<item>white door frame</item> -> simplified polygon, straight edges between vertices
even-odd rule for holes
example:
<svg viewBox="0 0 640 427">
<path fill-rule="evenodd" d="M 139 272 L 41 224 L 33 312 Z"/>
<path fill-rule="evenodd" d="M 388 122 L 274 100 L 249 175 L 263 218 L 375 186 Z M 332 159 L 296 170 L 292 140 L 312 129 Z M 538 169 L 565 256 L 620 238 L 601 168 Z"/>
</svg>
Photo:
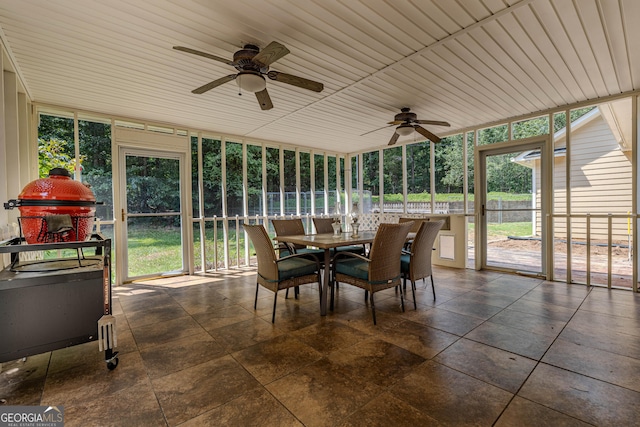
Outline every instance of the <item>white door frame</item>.
<svg viewBox="0 0 640 427">
<path fill-rule="evenodd" d="M 486 269 L 499 269 L 495 267 L 487 265 L 487 239 L 486 218 L 484 208 L 486 204 L 486 157 L 493 155 L 505 154 L 513 152 L 539 149 L 541 157 L 540 187 L 541 243 L 541 276 L 549 278 L 549 266 L 553 264 L 553 257 L 548 254 L 547 248 L 552 247 L 548 240 L 553 234 L 546 221 L 547 215 L 552 213 L 553 181 L 553 154 L 549 155 L 550 140 L 549 136 L 538 136 L 520 140 L 476 146 L 474 162 L 476 166 L 474 181 L 476 202 L 475 207 L 476 226 L 475 241 L 475 266 L 477 270 Z"/>
<path fill-rule="evenodd" d="M 124 176 L 126 170 L 124 160 L 127 154 L 176 158 L 180 159 L 180 182 L 181 226 L 183 258 L 183 269 L 185 273 L 193 274 L 194 268 L 192 197 L 191 199 L 191 153 L 190 138 L 186 135 L 179 135 L 133 129 L 122 129 L 116 128 L 113 140 L 113 152 L 118 154 L 117 161 L 113 162 L 114 215 L 115 257 L 115 285 L 122 285 L 127 277 L 124 245 L 127 241 L 126 232 L 121 212 L 126 209 L 125 198 L 126 194 L 122 194 L 121 187 L 127 183 Z"/>
</svg>

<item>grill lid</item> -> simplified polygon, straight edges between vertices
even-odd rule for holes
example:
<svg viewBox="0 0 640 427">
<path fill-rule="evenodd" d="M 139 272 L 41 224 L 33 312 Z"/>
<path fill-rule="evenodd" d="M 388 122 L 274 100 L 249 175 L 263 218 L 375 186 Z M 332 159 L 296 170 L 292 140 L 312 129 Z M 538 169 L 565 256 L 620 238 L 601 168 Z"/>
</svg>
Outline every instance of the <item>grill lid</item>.
<svg viewBox="0 0 640 427">
<path fill-rule="evenodd" d="M 26 185 L 20 194 L 18 199 L 13 199 L 4 204 L 4 209 L 12 209 L 16 207 L 28 206 L 41 207 L 65 206 L 76 207 L 94 206 L 97 204 L 93 192 L 85 185 L 72 179 L 68 170 L 63 168 L 52 168 L 49 173 L 49 177 L 38 179 Z"/>
</svg>

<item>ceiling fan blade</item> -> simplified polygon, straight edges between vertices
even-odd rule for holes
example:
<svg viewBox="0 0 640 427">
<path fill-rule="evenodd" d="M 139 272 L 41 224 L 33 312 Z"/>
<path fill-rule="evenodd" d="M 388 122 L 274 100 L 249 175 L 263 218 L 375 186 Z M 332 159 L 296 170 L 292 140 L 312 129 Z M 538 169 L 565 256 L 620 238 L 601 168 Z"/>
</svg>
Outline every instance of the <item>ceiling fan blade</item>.
<svg viewBox="0 0 640 427">
<path fill-rule="evenodd" d="M 431 141 L 435 143 L 437 143 L 441 141 L 441 139 L 437 136 L 424 128 L 418 125 L 415 125 L 414 127 L 416 131 Z"/>
<path fill-rule="evenodd" d="M 390 127 L 391 125 L 387 126 L 385 126 L 377 129 L 366 132 L 360 135 L 360 136 L 364 136 L 370 133 L 372 133 L 380 130 L 383 129 Z"/>
<path fill-rule="evenodd" d="M 273 106 L 273 105 L 269 95 L 266 88 L 264 90 L 255 93 L 257 99 L 259 103 L 262 110 L 268 110 L 274 107 Z"/>
<path fill-rule="evenodd" d="M 443 121 L 425 120 L 415 120 L 414 123 L 425 124 L 429 125 L 444 126 L 450 127 L 451 125 L 447 122 Z"/>
<path fill-rule="evenodd" d="M 181 46 L 174 46 L 173 49 L 193 54 L 211 59 L 222 62 L 226 64 L 231 65 L 233 66 L 233 62 L 227 59 L 210 54 L 185 47 Z"/>
<path fill-rule="evenodd" d="M 394 133 L 389 142 L 388 145 L 394 145 L 396 143 L 400 136 L 397 132 L 394 132 Z"/>
<path fill-rule="evenodd" d="M 212 89 L 225 83 L 235 79 L 236 78 L 236 74 L 233 74 L 226 76 L 213 81 L 193 90 L 192 93 L 197 94 L 201 94 Z"/>
<path fill-rule="evenodd" d="M 268 66 L 279 59 L 291 52 L 283 45 L 277 42 L 273 41 L 263 49 L 257 54 L 253 58 L 253 62 L 258 62 L 263 65 Z"/>
<path fill-rule="evenodd" d="M 316 92 L 321 92 L 324 87 L 322 83 L 316 82 L 311 80 L 296 76 L 288 74 L 275 71 L 269 71 L 267 74 L 270 79 L 284 83 L 289 84 L 306 89 Z"/>
</svg>

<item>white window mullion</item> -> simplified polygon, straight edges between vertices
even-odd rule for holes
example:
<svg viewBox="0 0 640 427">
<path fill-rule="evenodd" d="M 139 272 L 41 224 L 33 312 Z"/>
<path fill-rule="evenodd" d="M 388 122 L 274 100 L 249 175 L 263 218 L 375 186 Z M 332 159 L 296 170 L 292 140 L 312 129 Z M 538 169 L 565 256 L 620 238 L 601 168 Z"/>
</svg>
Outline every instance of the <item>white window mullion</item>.
<svg viewBox="0 0 640 427">
<path fill-rule="evenodd" d="M 431 207 L 431 213 L 434 214 L 435 212 L 435 203 L 436 198 L 435 193 L 436 193 L 435 176 L 435 144 L 431 141 L 429 141 L 430 147 L 430 189 L 431 203 L 430 201 Z"/>
<path fill-rule="evenodd" d="M 329 179 L 328 174 L 329 176 L 328 163 L 328 156 L 325 152 L 324 155 L 324 162 L 323 160 L 324 168 L 324 191 L 323 189 L 324 197 L 324 214 L 328 214 L 330 212 L 329 207 Z"/>
<path fill-rule="evenodd" d="M 268 197 L 267 190 L 267 168 L 266 161 L 267 163 L 266 152 L 266 148 L 265 144 L 262 144 L 261 147 L 262 148 L 261 155 L 262 160 L 261 164 L 262 168 L 262 208 L 263 216 L 268 219 L 268 206 L 267 195 Z"/>
<path fill-rule="evenodd" d="M 222 233 L 224 237 L 224 267 L 225 269 L 229 268 L 229 223 L 227 219 L 227 162 L 223 160 L 221 164 L 220 178 L 222 181 Z M 220 146 L 220 155 L 222 159 L 227 159 L 227 140 L 223 136 Z M 217 234 L 215 238 L 217 241 Z M 218 261 L 216 260 L 216 266 Z"/>
<path fill-rule="evenodd" d="M 280 145 L 279 148 L 279 176 L 280 206 L 280 214 L 283 215 L 285 214 L 285 194 L 284 175 L 285 177 L 284 170 L 284 151 Z"/>
<path fill-rule="evenodd" d="M 331 212 L 331 215 L 337 214 L 338 216 L 341 212 L 342 201 L 341 194 L 342 189 L 341 184 L 341 174 L 340 159 L 336 154 L 336 177 L 335 175 L 336 182 L 336 201 L 335 212 Z"/>
<path fill-rule="evenodd" d="M 379 153 L 378 160 L 379 166 L 378 164 L 379 174 L 379 209 L 381 214 L 385 213 L 384 212 L 384 173 L 383 169 L 384 159 L 384 150 L 380 148 Z"/>
<path fill-rule="evenodd" d="M 301 189 L 300 166 L 300 153 L 298 147 L 295 150 L 295 162 L 296 184 L 296 215 L 300 217 L 301 211 Z"/>
<path fill-rule="evenodd" d="M 406 147 L 403 143 L 402 148 L 402 154 L 401 152 L 402 160 L 402 176 L 403 198 L 403 212 L 406 214 L 408 211 L 408 192 L 407 185 L 408 187 L 407 170 Z"/>
<path fill-rule="evenodd" d="M 310 195 L 311 208 L 311 212 L 313 216 L 316 212 L 315 201 L 315 153 L 312 149 L 310 152 L 310 190 L 311 196 Z"/>
</svg>

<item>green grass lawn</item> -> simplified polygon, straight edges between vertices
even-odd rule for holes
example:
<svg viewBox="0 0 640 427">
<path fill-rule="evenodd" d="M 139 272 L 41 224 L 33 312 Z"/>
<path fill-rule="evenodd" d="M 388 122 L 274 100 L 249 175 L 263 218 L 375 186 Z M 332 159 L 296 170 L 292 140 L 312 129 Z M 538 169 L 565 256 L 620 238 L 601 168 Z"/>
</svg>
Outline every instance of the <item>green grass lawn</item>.
<svg viewBox="0 0 640 427">
<path fill-rule="evenodd" d="M 162 229 L 158 230 L 130 230 L 129 245 L 129 276 L 135 276 L 176 270 L 182 268 L 179 264 L 181 258 L 179 233 Z M 492 240 L 514 236 L 531 236 L 531 222 L 518 222 L 515 223 L 489 224 L 488 239 Z M 217 259 L 214 260 L 214 242 L 213 230 L 208 228 L 206 233 L 207 269 L 212 269 L 215 262 L 219 267 L 224 265 L 224 247 L 221 230 L 218 230 L 217 253 Z M 242 233 L 237 247 L 235 229 L 230 229 L 229 236 L 229 257 L 231 265 L 235 265 L 239 249 L 240 256 L 244 258 L 244 237 Z M 200 269 L 200 245 L 199 234 L 194 233 L 195 238 L 194 247 L 196 266 Z M 473 239 L 475 228 L 473 223 L 468 223 L 469 239 Z"/>
<path fill-rule="evenodd" d="M 132 277 L 146 275 L 155 273 L 182 270 L 182 259 L 180 227 L 170 228 L 154 228 L 150 227 L 138 228 L 129 227 L 128 232 L 128 276 Z"/>
<path fill-rule="evenodd" d="M 487 231 L 489 239 L 501 238 L 509 236 L 531 236 L 532 232 L 532 226 L 531 222 L 512 222 L 514 223 L 490 224 L 489 223 Z M 475 229 L 475 223 L 469 223 L 468 226 L 469 234 L 474 233 Z"/>
</svg>

